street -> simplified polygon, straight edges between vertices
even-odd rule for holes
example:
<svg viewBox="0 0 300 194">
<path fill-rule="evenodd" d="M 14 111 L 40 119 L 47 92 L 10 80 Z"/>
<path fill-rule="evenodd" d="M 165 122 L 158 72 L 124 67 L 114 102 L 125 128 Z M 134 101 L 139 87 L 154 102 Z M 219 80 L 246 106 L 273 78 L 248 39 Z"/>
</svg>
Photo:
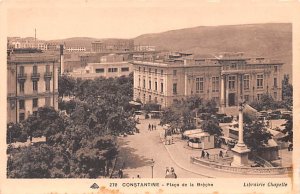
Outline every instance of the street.
<svg viewBox="0 0 300 194">
<path fill-rule="evenodd" d="M 140 178 L 152 178 L 152 158 L 154 162 L 153 169 L 153 178 L 165 178 L 166 172 L 166 167 L 170 168 L 173 167 L 178 178 L 202 178 L 239 177 L 258 177 L 262 178 L 273 177 L 286 177 L 289 175 L 252 175 L 240 174 L 220 171 L 190 163 L 190 157 L 200 154 L 199 150 L 190 149 L 185 146 L 185 142 L 180 140 L 179 136 L 174 136 L 174 144 L 165 146 L 160 137 L 164 131 L 161 126 L 158 125 L 159 121 L 158 119 L 140 119 L 140 124 L 137 124 L 137 127 L 141 132 L 136 134 L 118 138 L 119 146 L 119 153 L 114 175 L 114 178 L 118 176 L 118 170 L 123 168 L 123 178 L 135 178 L 139 175 Z M 157 126 L 155 130 L 149 131 L 148 128 L 149 123 Z"/>
<path fill-rule="evenodd" d="M 124 178 L 136 178 L 138 174 L 142 178 L 151 178 L 152 176 L 151 163 L 152 165 L 151 159 L 154 159 L 153 176 L 155 178 L 165 178 L 166 167 L 174 168 L 178 178 L 205 178 L 208 176 L 197 174 L 184 170 L 177 166 L 168 153 L 160 139 L 160 133 L 163 131 L 162 127 L 158 125 L 159 120 L 148 119 L 146 120 L 140 120 L 141 123 L 136 126 L 141 132 L 134 135 L 128 135 L 127 137 L 123 137 L 119 138 L 119 146 L 120 151 L 117 165 L 116 169 L 122 168 L 124 161 L 125 163 L 124 174 Z M 157 125 L 156 130 L 150 131 L 149 132 L 148 127 L 149 123 Z"/>
</svg>

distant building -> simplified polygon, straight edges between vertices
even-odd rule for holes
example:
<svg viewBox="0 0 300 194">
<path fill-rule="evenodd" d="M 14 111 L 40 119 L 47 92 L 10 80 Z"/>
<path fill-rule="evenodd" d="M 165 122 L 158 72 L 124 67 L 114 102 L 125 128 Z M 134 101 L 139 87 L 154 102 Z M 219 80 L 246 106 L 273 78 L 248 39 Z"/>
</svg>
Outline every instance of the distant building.
<svg viewBox="0 0 300 194">
<path fill-rule="evenodd" d="M 110 54 L 111 55 L 103 56 L 100 58 L 100 62 L 94 63 L 89 63 L 83 68 L 78 68 L 69 73 L 69 75 L 76 78 L 89 79 L 93 79 L 99 77 L 104 77 L 106 78 L 113 77 L 128 76 L 132 71 L 132 64 L 128 62 L 124 56 L 120 55 Z"/>
<path fill-rule="evenodd" d="M 48 49 L 48 47 L 46 41 L 36 39 L 33 37 L 22 38 L 18 37 L 8 38 L 8 48 L 14 49 L 25 48 L 37 48 L 44 51 Z"/>
<path fill-rule="evenodd" d="M 135 51 L 156 51 L 156 46 L 144 45 L 135 45 L 134 48 Z"/>
<path fill-rule="evenodd" d="M 167 58 L 150 61 L 133 61 L 134 81 L 134 100 L 140 99 L 142 103 L 153 102 L 160 104 L 163 107 L 167 107 L 191 95 L 197 95 L 203 99 L 214 99 L 221 107 L 237 106 L 241 97 L 248 102 L 259 100 L 264 93 L 270 94 L 275 100 L 280 101 L 282 90 L 281 86 L 282 76 L 282 67 L 283 63 L 277 61 L 273 61 L 265 58 L 245 58 L 242 53 L 234 53 L 236 54 L 225 53 L 221 56 L 213 58 L 195 59 L 187 53 L 174 53 Z"/>
<path fill-rule="evenodd" d="M 134 51 L 134 41 L 130 39 L 106 39 L 104 40 L 92 42 L 92 52 L 123 52 Z"/>
<path fill-rule="evenodd" d="M 65 51 L 70 52 L 84 52 L 87 50 L 85 49 L 87 48 L 83 47 L 77 46 L 79 47 L 67 47 L 66 46 Z"/>
<path fill-rule="evenodd" d="M 58 110 L 58 73 L 59 63 L 58 56 L 51 55 L 40 52 L 36 49 L 16 49 L 8 53 L 7 62 L 7 122 L 19 122 L 27 118 L 31 114 L 35 114 L 39 107 L 47 106 L 51 106 Z"/>
</svg>

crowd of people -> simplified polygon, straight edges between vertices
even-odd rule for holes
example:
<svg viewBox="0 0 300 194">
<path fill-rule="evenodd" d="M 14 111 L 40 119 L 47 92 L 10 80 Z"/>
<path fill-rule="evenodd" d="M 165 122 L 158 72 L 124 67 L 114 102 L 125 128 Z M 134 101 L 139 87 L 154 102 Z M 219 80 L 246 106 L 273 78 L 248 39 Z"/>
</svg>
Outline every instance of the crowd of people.
<svg viewBox="0 0 300 194">
<path fill-rule="evenodd" d="M 208 151 L 206 151 L 202 150 L 201 153 L 201 158 L 205 158 L 209 159 L 210 157 L 210 155 Z M 224 158 L 227 154 L 227 152 L 224 153 L 222 150 L 220 150 L 218 155 L 220 159 L 221 158 Z"/>
</svg>

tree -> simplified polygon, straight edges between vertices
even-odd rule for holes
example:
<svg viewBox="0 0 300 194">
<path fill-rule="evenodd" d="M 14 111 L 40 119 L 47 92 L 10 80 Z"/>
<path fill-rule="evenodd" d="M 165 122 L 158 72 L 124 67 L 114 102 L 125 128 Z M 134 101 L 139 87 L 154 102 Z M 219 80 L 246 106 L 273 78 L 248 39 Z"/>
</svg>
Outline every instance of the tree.
<svg viewBox="0 0 300 194">
<path fill-rule="evenodd" d="M 286 127 L 281 131 L 285 134 L 287 135 L 283 137 L 282 140 L 286 142 L 291 142 L 292 144 L 293 140 L 293 117 L 291 116 L 292 117 L 288 117 L 288 119 L 287 119 L 285 124 L 282 125 Z"/>
<path fill-rule="evenodd" d="M 69 95 L 73 94 L 75 88 L 76 82 L 76 80 L 75 79 L 71 77 L 66 75 L 61 75 L 63 76 L 59 76 L 59 81 L 58 79 L 59 85 L 58 89 L 59 93 L 60 98 L 61 97 L 66 96 L 71 96 Z"/>
<path fill-rule="evenodd" d="M 221 127 L 220 127 L 218 122 L 217 119 L 211 118 L 207 120 L 204 120 L 201 124 L 201 129 L 206 132 L 210 134 L 211 135 L 216 135 L 218 137 L 222 135 L 222 131 Z"/>
<path fill-rule="evenodd" d="M 270 109 L 273 110 L 277 109 L 282 107 L 282 103 L 279 103 L 273 99 L 273 98 L 270 94 L 266 94 L 266 93 L 262 95 L 260 100 L 258 100 L 251 102 L 251 106 L 257 110 L 257 111 L 268 110 Z"/>
<path fill-rule="evenodd" d="M 64 130 L 65 126 L 65 120 L 61 118 L 58 112 L 52 107 L 40 107 L 38 110 L 36 115 L 31 115 L 22 123 L 26 132 L 28 136 L 33 137 L 47 136 L 45 137 L 55 134 L 60 131 Z"/>
<path fill-rule="evenodd" d="M 50 178 L 50 166 L 51 166 L 54 155 L 53 148 L 49 146 L 45 145 L 42 145 L 37 147 L 33 146 L 24 148 L 21 148 L 21 151 L 13 155 L 13 160 L 10 160 L 10 162 L 8 165 L 8 177 L 13 178 Z"/>
<path fill-rule="evenodd" d="M 244 141 L 247 146 L 253 151 L 257 151 L 259 149 L 264 147 L 268 144 L 268 140 L 272 138 L 272 134 L 269 132 L 268 132 L 263 123 L 258 121 L 254 121 L 254 122 L 246 124 L 244 124 Z"/>
<path fill-rule="evenodd" d="M 7 124 L 7 141 L 6 139 L 7 144 L 18 141 L 25 142 L 27 139 L 27 134 L 23 132 L 22 125 L 19 123 L 11 123 Z"/>
<path fill-rule="evenodd" d="M 289 75 L 284 75 L 284 78 L 282 82 L 282 98 L 284 102 L 285 107 L 289 109 L 290 111 L 293 104 L 293 87 L 291 83 L 290 85 L 289 79 Z"/>
</svg>

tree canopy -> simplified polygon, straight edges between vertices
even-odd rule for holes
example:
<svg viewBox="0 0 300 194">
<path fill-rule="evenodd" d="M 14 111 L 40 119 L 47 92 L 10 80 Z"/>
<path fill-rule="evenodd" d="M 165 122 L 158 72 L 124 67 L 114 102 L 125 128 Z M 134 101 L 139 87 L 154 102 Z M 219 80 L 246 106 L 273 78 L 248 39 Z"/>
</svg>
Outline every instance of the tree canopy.
<svg viewBox="0 0 300 194">
<path fill-rule="evenodd" d="M 57 111 L 50 107 L 42 107 L 38 109 L 37 114 L 31 115 L 21 123 L 13 124 L 8 124 L 8 134 L 7 142 L 19 141 L 21 139 L 27 140 L 27 137 L 35 137 L 46 136 L 46 143 L 36 144 L 26 148 L 14 149 L 9 153 L 8 166 L 8 176 L 12 178 L 61 178 L 65 177 L 72 178 L 96 178 L 100 176 L 107 176 L 110 168 L 112 167 L 112 161 L 118 153 L 116 137 L 120 134 L 131 132 L 135 129 L 136 123 L 131 112 L 126 110 L 127 106 L 132 98 L 132 89 L 133 79 L 131 74 L 129 77 L 111 78 L 107 79 L 103 78 L 99 78 L 94 80 L 87 80 L 75 79 L 65 76 L 60 77 L 60 96 L 73 95 L 76 97 L 68 101 L 61 100 L 59 106 L 62 111 Z"/>
</svg>

